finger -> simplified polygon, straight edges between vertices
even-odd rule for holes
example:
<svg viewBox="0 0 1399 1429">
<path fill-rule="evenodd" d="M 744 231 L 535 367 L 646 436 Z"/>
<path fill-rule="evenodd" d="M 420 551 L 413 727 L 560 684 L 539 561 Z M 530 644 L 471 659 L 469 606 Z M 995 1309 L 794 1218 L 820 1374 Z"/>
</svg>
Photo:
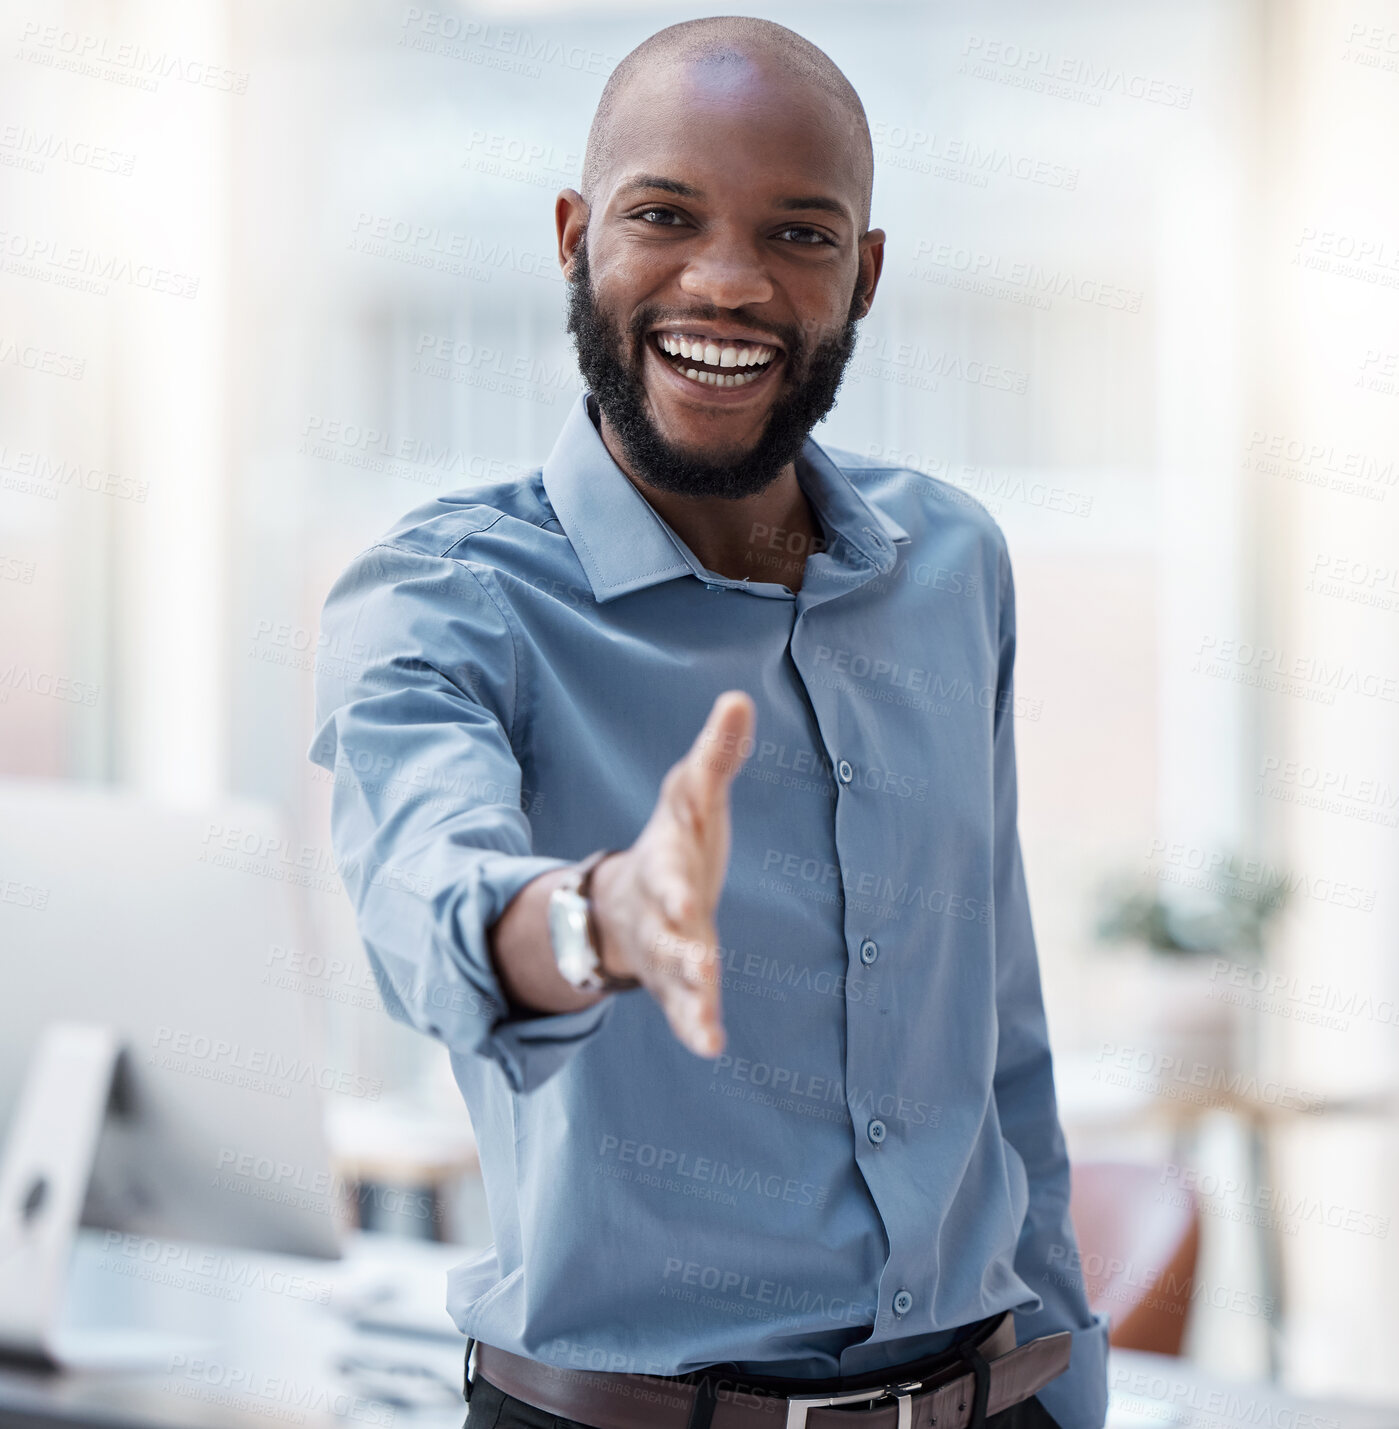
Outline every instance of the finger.
<svg viewBox="0 0 1399 1429">
<path fill-rule="evenodd" d="M 701 1057 L 714 1057 L 722 1050 L 725 1039 L 719 1016 L 717 995 L 673 987 L 667 994 L 664 1008 L 673 1033 L 690 1050 Z"/>
<path fill-rule="evenodd" d="M 686 932 L 652 923 L 647 940 L 644 961 L 646 984 L 661 1007 L 675 1036 L 694 1054 L 711 1058 L 721 1051 L 725 1041 L 720 1014 L 720 965 L 712 925 L 704 927 L 704 937 L 689 936 Z"/>
<path fill-rule="evenodd" d="M 694 990 L 716 988 L 720 985 L 719 951 L 715 943 L 712 929 L 702 929 L 699 934 L 674 927 L 662 927 L 651 942 L 651 964 L 660 976 L 679 986 Z"/>
<path fill-rule="evenodd" d="M 756 722 L 756 710 L 752 698 L 740 690 L 729 690 L 719 696 L 684 761 L 687 789 L 702 811 L 714 808 L 726 793 L 730 784 L 752 751 L 752 737 Z"/>
</svg>

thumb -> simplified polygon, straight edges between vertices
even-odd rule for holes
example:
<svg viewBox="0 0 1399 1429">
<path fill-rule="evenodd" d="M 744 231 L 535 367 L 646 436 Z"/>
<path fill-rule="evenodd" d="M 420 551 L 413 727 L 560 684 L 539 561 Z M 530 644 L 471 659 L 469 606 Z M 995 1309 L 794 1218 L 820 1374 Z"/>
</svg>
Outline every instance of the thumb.
<svg viewBox="0 0 1399 1429">
<path fill-rule="evenodd" d="M 750 696 L 739 690 L 729 690 L 720 695 L 686 757 L 687 779 L 693 796 L 704 806 L 711 806 L 725 795 L 731 782 L 752 752 L 752 737 L 756 722 L 755 705 Z"/>
</svg>

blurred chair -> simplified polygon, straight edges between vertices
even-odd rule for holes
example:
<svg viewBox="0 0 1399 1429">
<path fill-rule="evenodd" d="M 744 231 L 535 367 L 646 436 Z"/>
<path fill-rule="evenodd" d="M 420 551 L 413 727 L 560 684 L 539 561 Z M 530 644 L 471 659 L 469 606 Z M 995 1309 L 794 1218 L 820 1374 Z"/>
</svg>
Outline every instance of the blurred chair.
<svg viewBox="0 0 1399 1429">
<path fill-rule="evenodd" d="M 1120 1348 L 1180 1355 L 1200 1240 L 1200 1207 L 1197 1193 L 1164 1174 L 1163 1168 L 1139 1163 L 1087 1162 L 1073 1165 L 1070 1211 L 1079 1243 L 1080 1257 L 1090 1306 L 1111 1316 L 1110 1345 Z"/>
</svg>

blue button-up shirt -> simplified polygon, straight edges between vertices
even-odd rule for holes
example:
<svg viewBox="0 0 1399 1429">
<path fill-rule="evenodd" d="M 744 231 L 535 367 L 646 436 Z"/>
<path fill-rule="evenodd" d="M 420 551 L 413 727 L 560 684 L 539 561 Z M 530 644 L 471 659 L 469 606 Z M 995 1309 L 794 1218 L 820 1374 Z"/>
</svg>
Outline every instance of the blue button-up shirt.
<svg viewBox="0 0 1399 1429">
<path fill-rule="evenodd" d="M 1106 1319 L 1088 1309 L 1068 1209 L 1069 1180 L 1016 822 L 1013 584 L 1004 535 L 981 505 L 940 480 L 806 442 L 796 468 L 828 544 L 808 557 L 799 593 L 771 579 L 773 533 L 756 532 L 751 574 L 738 581 L 707 570 L 609 457 L 581 394 L 542 470 L 442 495 L 413 511 L 349 565 L 325 604 L 314 759 L 334 774 L 333 844 L 388 1012 L 446 1043 L 478 1138 L 495 1244 L 451 1274 L 448 1307 L 463 1332 L 530 1358 L 568 1367 L 670 1375 L 730 1360 L 751 1372 L 826 1377 L 888 1368 L 947 1346 L 958 1327 L 1012 1308 L 1019 1340 L 1073 1330 L 1071 1367 L 1038 1394 L 1063 1429 L 1098 1429 L 1106 1416 Z M 651 814 L 664 772 L 687 751 L 717 695 L 737 687 L 756 701 L 755 743 L 731 790 L 732 850 L 716 924 L 722 949 L 723 1054 L 704 1060 L 682 1047 L 645 989 L 612 993 L 581 1012 L 523 1017 L 509 1009 L 488 955 L 487 930 L 528 880 L 603 847 L 628 847 Z"/>
</svg>

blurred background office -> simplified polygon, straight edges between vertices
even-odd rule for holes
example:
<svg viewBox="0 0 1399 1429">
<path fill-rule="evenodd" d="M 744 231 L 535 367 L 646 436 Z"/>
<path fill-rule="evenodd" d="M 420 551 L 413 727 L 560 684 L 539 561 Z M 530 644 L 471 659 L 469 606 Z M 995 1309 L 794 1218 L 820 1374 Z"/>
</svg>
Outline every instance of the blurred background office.
<svg viewBox="0 0 1399 1429">
<path fill-rule="evenodd" d="M 1399 1038 L 1399 302 L 1399 12 L 1382 0 L 1093 0 L 876 3 L 738 6 L 792 26 L 829 52 L 864 97 L 877 157 L 873 221 L 889 233 L 882 283 L 839 402 L 817 438 L 927 472 L 980 499 L 1006 530 L 1018 578 L 1021 825 L 1088 1277 L 1121 1342 L 1298 1392 L 1399 1402 L 1393 1287 L 1399 1280 L 1399 1140 L 1392 1102 Z M 578 389 L 554 248 L 552 200 L 578 177 L 591 110 L 616 60 L 662 24 L 734 6 L 111 0 L 49 5 L 5 5 L 0 81 L 0 775 L 104 785 L 191 810 L 234 795 L 280 811 L 284 839 L 220 830 L 229 869 L 293 889 L 305 918 L 297 945 L 256 953 L 321 1050 L 330 1149 L 360 1222 L 393 1234 L 482 1245 L 490 1238 L 469 1127 L 442 1050 L 382 1013 L 328 847 L 329 776 L 306 761 L 316 665 L 355 659 L 319 640 L 318 609 L 335 574 L 399 515 L 435 493 L 526 470 L 543 460 Z"/>
</svg>

